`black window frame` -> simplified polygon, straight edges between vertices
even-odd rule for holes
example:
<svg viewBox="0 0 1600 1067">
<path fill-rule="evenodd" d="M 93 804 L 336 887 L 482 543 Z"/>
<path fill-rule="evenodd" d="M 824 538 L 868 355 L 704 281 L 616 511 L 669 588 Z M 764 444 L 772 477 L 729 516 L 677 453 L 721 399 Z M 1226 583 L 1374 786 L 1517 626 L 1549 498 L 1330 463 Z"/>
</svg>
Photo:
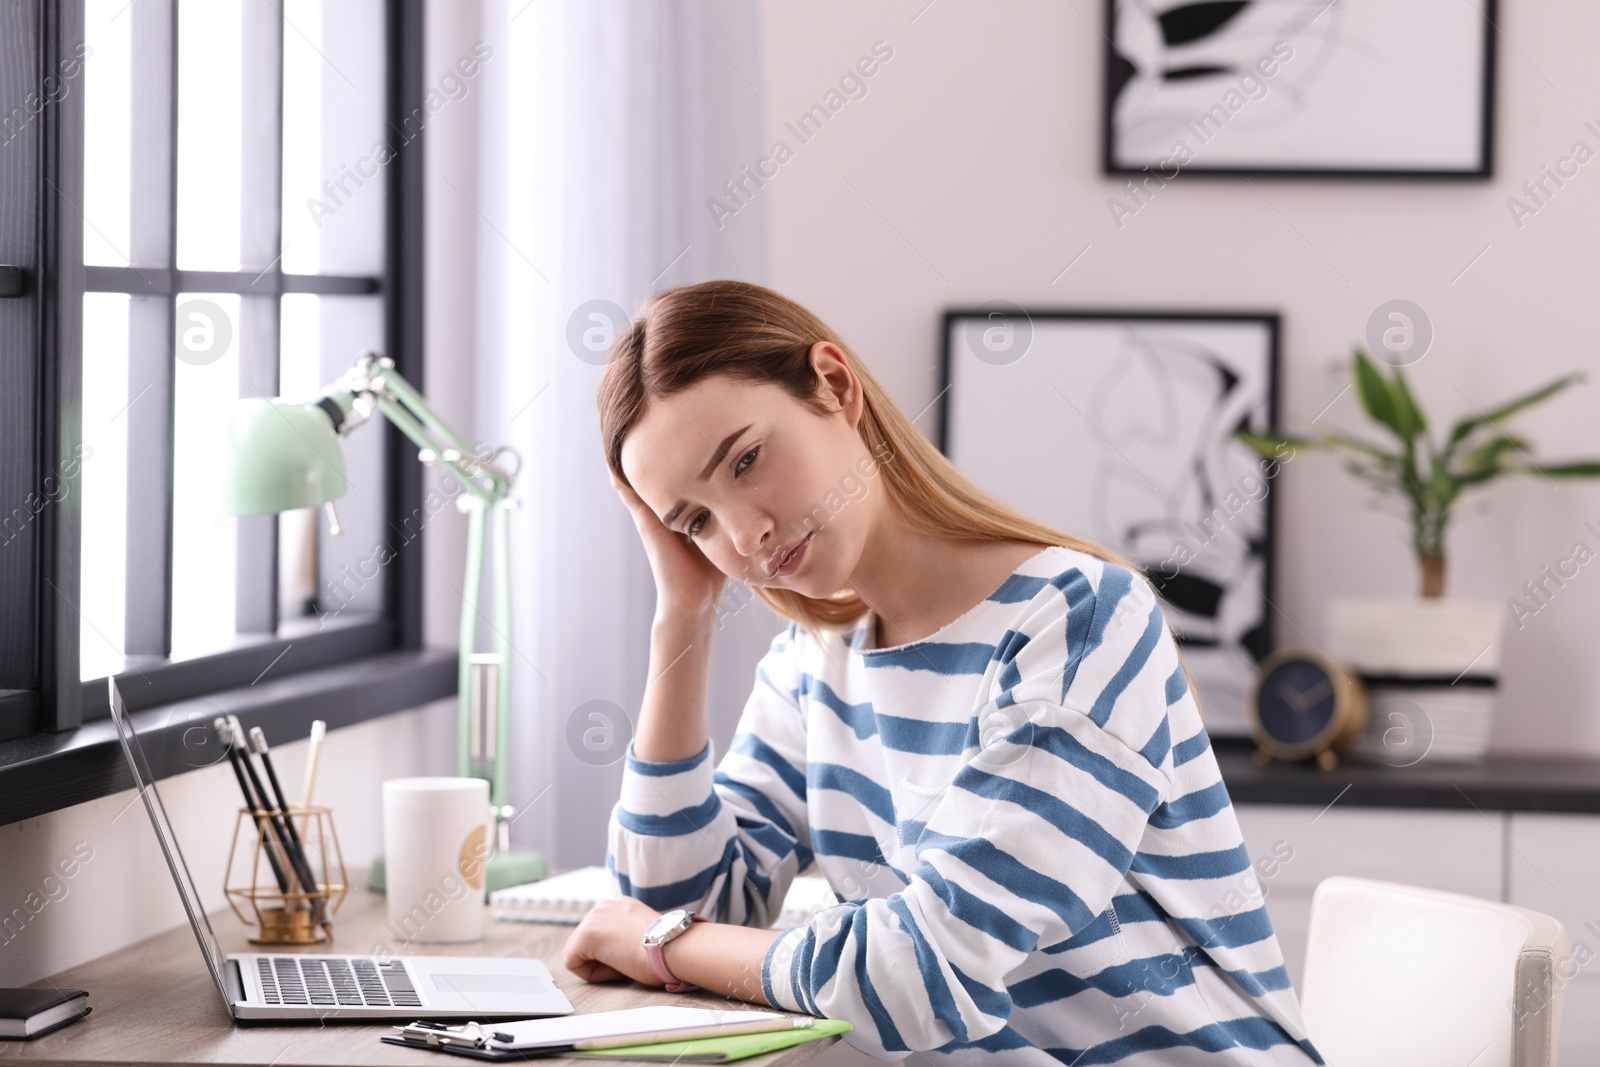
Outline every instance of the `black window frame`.
<svg viewBox="0 0 1600 1067">
<path fill-rule="evenodd" d="M 33 261 L 0 272 L 0 294 L 20 286 L 24 294 L 0 302 L 19 312 L 0 322 L 0 500 L 48 499 L 0 552 L 0 825 L 132 787 L 109 717 L 106 680 L 80 678 L 81 498 L 77 451 L 81 439 L 83 293 L 110 291 L 164 299 L 139 303 L 165 314 L 165 356 L 130 351 L 130 373 L 148 372 L 160 403 L 140 405 L 141 429 L 130 428 L 130 560 L 144 560 L 144 570 L 130 569 L 129 643 L 127 668 L 116 676 L 158 778 L 197 766 L 184 735 L 203 708 L 235 711 L 276 741 L 303 737 L 312 717 L 337 726 L 418 706 L 456 693 L 455 652 L 422 649 L 422 539 L 409 540 L 384 570 L 383 613 L 299 628 L 277 625 L 276 516 L 240 520 L 239 635 L 226 651 L 176 661 L 170 657 L 173 307 L 179 292 L 229 292 L 276 298 L 284 293 L 381 295 L 385 351 L 408 381 L 423 388 L 425 132 L 402 125 L 424 96 L 424 0 L 385 0 L 385 121 L 395 153 L 383 171 L 386 190 L 382 275 L 374 277 L 283 274 L 279 259 L 261 273 L 178 270 L 173 220 L 163 268 L 83 266 L 84 100 L 81 80 L 48 100 L 29 125 L 34 216 Z M 154 128 L 144 133 L 161 141 L 174 219 L 176 214 L 177 0 L 144 0 L 143 47 L 167 48 L 168 83 L 134 90 L 157 95 Z M 45 87 L 83 47 L 84 0 L 34 0 L 34 82 Z M 423 507 L 423 475 L 414 447 L 382 419 L 362 433 L 384 433 L 384 521 L 396 531 Z M 268 201 L 281 226 L 278 177 L 251 191 L 247 174 L 244 211 Z M 281 117 L 282 43 L 280 35 L 275 87 Z M 276 329 L 272 329 L 270 375 L 276 384 Z M 281 118 L 276 120 L 277 175 L 281 175 Z M 133 478 L 141 478 L 136 519 Z M 30 331 L 13 322 L 30 314 Z M 265 367 L 266 345 L 253 356 Z M 268 63 L 255 76 L 274 77 Z"/>
</svg>

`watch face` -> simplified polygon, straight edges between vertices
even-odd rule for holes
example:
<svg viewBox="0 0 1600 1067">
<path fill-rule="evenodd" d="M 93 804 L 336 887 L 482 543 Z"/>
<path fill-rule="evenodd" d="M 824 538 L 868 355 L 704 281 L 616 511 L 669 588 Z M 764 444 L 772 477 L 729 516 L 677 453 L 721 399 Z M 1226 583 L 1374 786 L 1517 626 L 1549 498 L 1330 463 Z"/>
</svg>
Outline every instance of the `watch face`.
<svg viewBox="0 0 1600 1067">
<path fill-rule="evenodd" d="M 665 913 L 652 923 L 645 933 L 645 940 L 659 942 L 674 932 L 687 926 L 689 921 L 687 911 L 683 909 L 676 909 Z"/>
<path fill-rule="evenodd" d="M 1331 677 L 1319 663 L 1303 659 L 1287 659 L 1276 666 L 1261 680 L 1257 700 L 1257 712 L 1261 727 L 1275 740 L 1286 745 L 1301 745 L 1318 739 L 1333 723 L 1338 695 Z"/>
</svg>

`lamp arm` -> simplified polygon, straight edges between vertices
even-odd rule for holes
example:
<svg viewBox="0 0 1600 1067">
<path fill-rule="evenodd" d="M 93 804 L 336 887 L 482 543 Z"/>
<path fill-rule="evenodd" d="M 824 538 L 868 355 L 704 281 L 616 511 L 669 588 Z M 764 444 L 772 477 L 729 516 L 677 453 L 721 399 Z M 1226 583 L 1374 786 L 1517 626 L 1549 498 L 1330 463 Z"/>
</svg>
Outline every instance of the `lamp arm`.
<svg viewBox="0 0 1600 1067">
<path fill-rule="evenodd" d="M 444 420 L 415 388 L 401 375 L 393 369 L 382 369 L 374 384 L 392 400 L 404 406 L 408 411 L 412 412 L 429 433 L 449 447 L 469 456 L 475 456 L 474 448 Z M 380 358 L 379 363 L 381 369 L 382 364 L 389 361 Z"/>
<path fill-rule="evenodd" d="M 473 494 L 489 504 L 507 498 L 514 479 L 507 471 L 492 462 L 478 457 L 470 444 L 433 409 L 423 396 L 396 370 L 392 360 L 369 351 L 357 358 L 356 363 L 320 400 L 325 410 L 330 402 L 343 416 L 335 419 L 335 429 L 342 435 L 364 421 L 374 407 L 420 449 L 419 456 L 425 463 L 437 463 L 458 477 Z"/>
<path fill-rule="evenodd" d="M 387 396 L 379 395 L 376 399 L 377 409 L 402 433 L 419 447 L 419 457 L 425 464 L 441 466 L 456 477 L 474 495 L 487 503 L 504 497 L 510 488 L 509 479 L 500 480 L 488 476 L 480 470 L 475 474 L 473 469 L 477 466 L 470 451 L 464 453 L 452 447 L 441 447 L 438 441 L 429 435 L 427 428 L 404 407 Z"/>
<path fill-rule="evenodd" d="M 503 814 L 509 799 L 511 627 L 508 512 L 513 476 L 489 460 L 483 459 L 395 368 L 392 360 L 369 351 L 360 356 L 349 372 L 318 402 L 327 410 L 330 403 L 341 417 L 334 417 L 336 431 L 343 434 L 366 419 L 375 408 L 420 449 L 419 458 L 425 463 L 436 463 L 455 475 L 476 499 L 465 508 L 469 519 L 458 671 L 459 733 L 458 769 L 464 777 L 475 772 L 470 759 L 470 655 L 476 647 L 486 540 L 492 526 L 494 538 L 492 624 L 500 666 L 491 710 L 495 737 L 493 765 L 486 769 L 491 789 L 491 804 Z"/>
</svg>

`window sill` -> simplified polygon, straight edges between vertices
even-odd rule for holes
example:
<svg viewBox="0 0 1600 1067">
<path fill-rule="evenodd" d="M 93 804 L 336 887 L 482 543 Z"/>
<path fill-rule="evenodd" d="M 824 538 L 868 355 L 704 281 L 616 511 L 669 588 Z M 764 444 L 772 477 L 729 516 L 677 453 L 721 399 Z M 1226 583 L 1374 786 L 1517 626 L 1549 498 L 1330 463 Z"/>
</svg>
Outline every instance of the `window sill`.
<svg viewBox="0 0 1600 1067">
<path fill-rule="evenodd" d="M 225 755 L 211 732 L 210 719 L 221 713 L 236 713 L 244 729 L 261 725 L 270 744 L 283 744 L 306 737 L 313 719 L 321 718 L 333 729 L 413 708 L 457 693 L 458 658 L 454 650 L 408 650 L 374 654 L 330 667 L 305 671 L 256 685 L 232 688 L 131 713 L 144 755 L 157 779 L 216 763 Z M 69 731 L 37 734 L 0 744 L 0 825 L 31 818 L 132 788 L 134 783 L 110 716 Z"/>
</svg>

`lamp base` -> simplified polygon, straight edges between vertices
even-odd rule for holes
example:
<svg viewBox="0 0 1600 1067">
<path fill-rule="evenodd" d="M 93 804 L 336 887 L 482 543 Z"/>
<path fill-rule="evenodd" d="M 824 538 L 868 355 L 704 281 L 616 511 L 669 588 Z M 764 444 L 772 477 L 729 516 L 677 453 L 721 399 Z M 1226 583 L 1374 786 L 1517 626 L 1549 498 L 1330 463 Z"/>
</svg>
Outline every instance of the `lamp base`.
<svg viewBox="0 0 1600 1067">
<path fill-rule="evenodd" d="M 535 850 L 515 849 L 493 855 L 487 861 L 486 889 L 490 892 L 543 879 L 549 875 L 549 866 L 543 854 Z"/>
<path fill-rule="evenodd" d="M 542 853 L 536 850 L 514 849 L 493 854 L 486 860 L 486 896 L 498 890 L 542 879 L 549 874 L 548 864 Z M 385 858 L 379 853 L 370 866 L 367 888 L 375 892 L 386 892 Z"/>
</svg>

